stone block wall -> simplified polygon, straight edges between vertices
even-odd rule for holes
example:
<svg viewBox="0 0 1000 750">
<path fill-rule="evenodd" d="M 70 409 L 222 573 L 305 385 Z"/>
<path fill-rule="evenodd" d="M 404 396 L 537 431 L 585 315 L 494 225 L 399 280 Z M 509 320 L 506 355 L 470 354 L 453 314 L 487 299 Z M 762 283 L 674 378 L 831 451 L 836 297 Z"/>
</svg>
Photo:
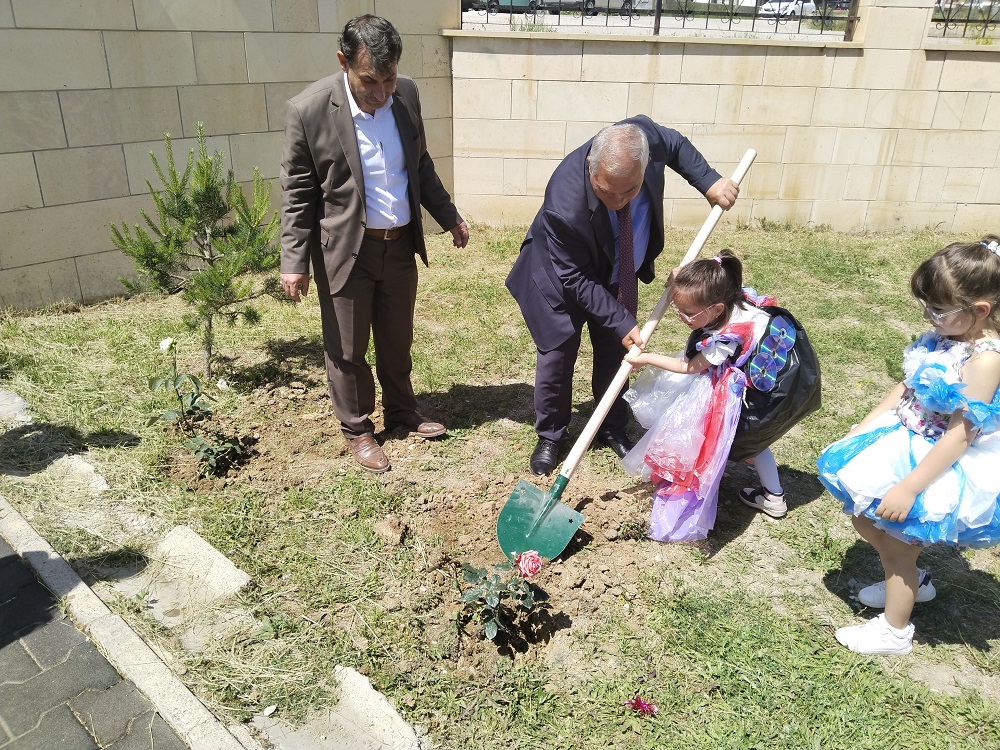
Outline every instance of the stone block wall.
<svg viewBox="0 0 1000 750">
<path fill-rule="evenodd" d="M 77 0 L 0 0 L 0 307 L 34 308 L 58 301 L 92 302 L 122 292 L 118 277 L 132 272 L 132 262 L 111 246 L 108 222 L 139 221 L 141 208 L 151 209 L 146 179 L 159 186 L 149 158 L 151 150 L 163 160 L 163 132 L 170 132 L 178 161 L 195 144 L 196 122 L 204 122 L 210 150 L 220 150 L 240 181 L 250 180 L 255 164 L 270 182 L 275 208 L 280 199 L 277 181 L 282 137 L 283 102 L 312 81 L 340 69 L 336 60 L 339 34 L 348 19 L 365 12 L 377 13 L 392 20 L 403 36 L 404 52 L 399 71 L 419 80 L 429 148 L 446 183 L 452 181 L 450 43 L 440 30 L 460 26 L 459 0 Z"/>
<path fill-rule="evenodd" d="M 851 230 L 933 226 L 955 232 L 1000 229 L 1000 44 L 971 45 L 927 37 L 933 0 L 862 0 L 856 39 L 777 40 L 462 31 L 459 0 L 0 0 L 0 306 L 31 308 L 62 300 L 90 302 L 121 292 L 117 279 L 133 267 L 109 242 L 108 222 L 138 220 L 140 208 L 151 207 L 145 180 L 156 181 L 147 152 L 162 156 L 162 133 L 171 132 L 177 155 L 192 147 L 197 122 L 204 122 L 210 149 L 223 151 L 238 180 L 249 180 L 255 164 L 271 182 L 275 206 L 284 102 L 309 82 L 336 70 L 337 36 L 348 18 L 369 11 L 391 18 L 404 37 L 401 71 L 419 80 L 430 151 L 467 219 L 490 223 L 528 223 L 536 212 L 548 177 L 560 159 L 606 124 L 640 112 L 684 132 L 723 174 L 730 172 L 748 147 L 759 152 L 731 220 L 767 219 Z M 706 204 L 678 179 L 669 179 L 664 215 L 674 226 L 699 226 L 706 215 Z"/>
<path fill-rule="evenodd" d="M 444 32 L 453 37 L 454 140 L 456 199 L 470 219 L 498 223 L 529 223 L 537 210 L 548 178 L 560 159 L 606 125 L 640 112 L 685 133 L 722 174 L 729 174 L 748 147 L 759 153 L 730 221 L 760 219 L 829 225 L 846 231 L 931 226 L 954 232 L 1000 230 L 1000 44 L 973 45 L 928 38 L 933 0 L 862 0 L 854 42 L 804 36 L 801 40 L 719 39 L 672 36 L 632 37 L 537 32 L 493 34 L 479 31 Z M 698 227 L 707 215 L 707 205 L 686 183 L 669 173 L 664 216 L 675 226 Z"/>
</svg>

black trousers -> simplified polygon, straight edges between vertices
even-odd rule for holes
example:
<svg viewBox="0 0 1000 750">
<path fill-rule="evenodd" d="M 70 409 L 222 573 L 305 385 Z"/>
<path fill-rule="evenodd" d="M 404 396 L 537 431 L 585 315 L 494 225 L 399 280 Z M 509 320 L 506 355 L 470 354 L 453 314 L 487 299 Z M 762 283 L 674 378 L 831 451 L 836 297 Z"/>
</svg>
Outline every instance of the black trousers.
<svg viewBox="0 0 1000 750">
<path fill-rule="evenodd" d="M 535 419 L 535 430 L 539 437 L 555 441 L 563 440 L 567 436 L 572 410 L 572 380 L 582 338 L 582 328 L 557 348 L 546 352 L 537 349 L 534 397 Z M 594 352 L 591 384 L 596 406 L 614 379 L 627 352 L 614 332 L 588 323 L 587 327 Z M 604 428 L 617 431 L 625 429 L 628 419 L 628 404 L 621 398 L 627 388 L 627 383 L 618 395 L 603 423 Z"/>
</svg>

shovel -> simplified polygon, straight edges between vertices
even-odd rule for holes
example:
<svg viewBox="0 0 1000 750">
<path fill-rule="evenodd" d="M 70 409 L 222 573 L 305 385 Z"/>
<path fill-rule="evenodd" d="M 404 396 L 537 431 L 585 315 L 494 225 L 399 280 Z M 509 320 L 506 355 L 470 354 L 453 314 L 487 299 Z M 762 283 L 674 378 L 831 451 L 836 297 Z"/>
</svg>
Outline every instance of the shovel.
<svg viewBox="0 0 1000 750">
<path fill-rule="evenodd" d="M 546 492 L 523 479 L 518 482 L 499 515 L 497 522 L 497 538 L 502 551 L 510 560 L 526 550 L 536 550 L 541 557 L 552 559 L 562 553 L 582 523 L 584 515 L 560 502 L 560 497 L 587 449 L 590 445 L 622 388 L 627 382 L 633 368 L 625 360 L 564 462 L 550 490 Z M 679 265 L 683 266 L 695 260 L 723 214 L 722 207 L 713 206 L 709 215 Z M 668 284 L 649 319 L 641 330 L 642 342 L 647 343 L 669 305 L 671 300 L 671 289 Z M 742 181 L 756 156 L 756 152 L 750 148 L 745 154 L 731 178 L 738 186 Z M 634 345 L 629 354 L 639 354 L 639 347 Z"/>
</svg>

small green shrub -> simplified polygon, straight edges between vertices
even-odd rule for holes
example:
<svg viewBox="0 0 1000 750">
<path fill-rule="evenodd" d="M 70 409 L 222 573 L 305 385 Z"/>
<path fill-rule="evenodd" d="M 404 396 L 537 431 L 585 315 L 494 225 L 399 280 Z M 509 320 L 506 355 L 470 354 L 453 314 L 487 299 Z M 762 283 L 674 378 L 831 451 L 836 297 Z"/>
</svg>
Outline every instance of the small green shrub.
<svg viewBox="0 0 1000 750">
<path fill-rule="evenodd" d="M 200 464 L 202 476 L 217 476 L 225 473 L 228 468 L 244 457 L 246 449 L 243 438 L 228 436 L 216 429 L 205 429 L 203 425 L 213 410 L 208 402 L 215 400 L 203 391 L 202 382 L 196 375 L 177 372 L 176 355 L 176 342 L 169 338 L 160 342 L 160 348 L 169 354 L 171 359 L 167 375 L 149 378 L 149 389 L 154 392 L 164 391 L 173 395 L 178 406 L 149 416 L 146 423 L 148 427 L 160 421 L 171 424 L 185 435 L 182 444 L 194 453 Z"/>
</svg>

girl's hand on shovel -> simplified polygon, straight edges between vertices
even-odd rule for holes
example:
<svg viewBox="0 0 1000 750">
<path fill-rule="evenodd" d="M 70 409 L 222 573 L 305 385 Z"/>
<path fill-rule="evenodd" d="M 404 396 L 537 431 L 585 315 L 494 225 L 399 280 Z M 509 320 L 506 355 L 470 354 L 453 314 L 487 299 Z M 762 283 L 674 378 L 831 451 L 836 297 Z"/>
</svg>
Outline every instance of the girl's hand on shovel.
<svg viewBox="0 0 1000 750">
<path fill-rule="evenodd" d="M 641 332 L 638 326 L 635 326 L 622 340 L 623 347 L 627 350 L 631 350 L 632 346 L 638 346 L 641 352 L 646 347 L 642 340 Z"/>
<path fill-rule="evenodd" d="M 624 361 L 631 365 L 632 369 L 632 372 L 637 372 L 644 366 L 651 363 L 648 360 L 649 355 L 645 353 L 639 353 L 635 355 L 629 353 L 624 357 Z"/>
</svg>

